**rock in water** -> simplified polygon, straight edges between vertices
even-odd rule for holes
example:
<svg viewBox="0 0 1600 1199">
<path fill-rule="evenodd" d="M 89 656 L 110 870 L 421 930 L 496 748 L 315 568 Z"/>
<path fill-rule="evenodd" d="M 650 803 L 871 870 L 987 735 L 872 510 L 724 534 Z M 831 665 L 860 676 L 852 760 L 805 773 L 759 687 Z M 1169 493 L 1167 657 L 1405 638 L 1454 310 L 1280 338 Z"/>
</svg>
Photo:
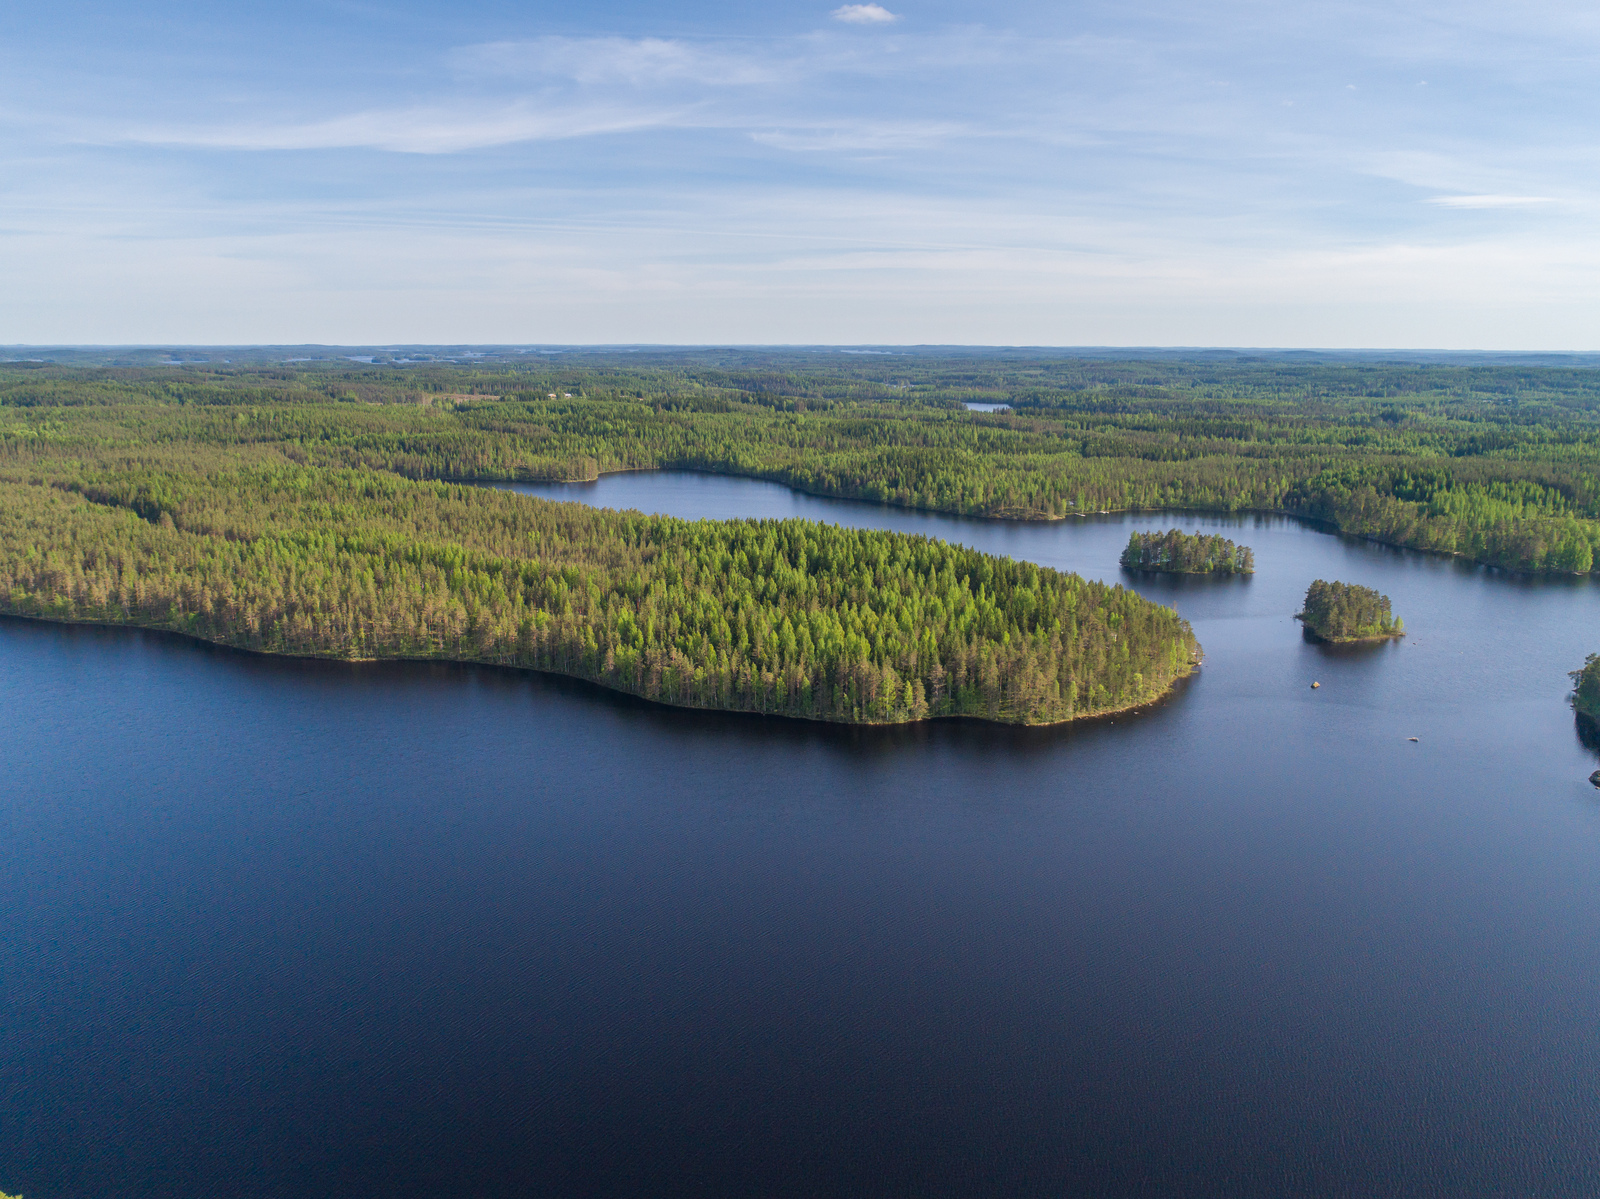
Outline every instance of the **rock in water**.
<svg viewBox="0 0 1600 1199">
<path fill-rule="evenodd" d="M 1589 778 L 1589 780 L 1595 787 L 1600 788 L 1600 770 L 1596 770 Z"/>
<path fill-rule="evenodd" d="M 1320 682 L 1314 680 L 1310 685 L 1311 689 L 1316 689 L 1320 688 Z"/>
</svg>

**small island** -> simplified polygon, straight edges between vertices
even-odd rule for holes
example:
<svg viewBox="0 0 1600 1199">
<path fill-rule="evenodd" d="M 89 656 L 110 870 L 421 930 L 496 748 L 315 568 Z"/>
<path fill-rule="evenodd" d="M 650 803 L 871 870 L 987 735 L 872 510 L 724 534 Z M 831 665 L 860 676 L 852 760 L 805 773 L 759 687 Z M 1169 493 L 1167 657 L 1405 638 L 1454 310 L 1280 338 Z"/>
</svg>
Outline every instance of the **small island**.
<svg viewBox="0 0 1600 1199">
<path fill-rule="evenodd" d="M 1192 536 L 1173 529 L 1163 533 L 1132 533 L 1120 559 L 1121 567 L 1132 570 L 1178 573 L 1235 575 L 1254 573 L 1253 550 L 1216 535 L 1204 535 L 1197 531 Z"/>
<path fill-rule="evenodd" d="M 1600 654 L 1590 654 L 1583 667 L 1568 674 L 1574 684 L 1574 690 L 1571 697 L 1572 705 L 1581 718 L 1586 719 L 1593 728 L 1600 732 Z"/>
<path fill-rule="evenodd" d="M 1296 615 L 1312 638 L 1329 643 L 1348 643 L 1380 640 L 1404 636 L 1404 622 L 1392 615 L 1390 598 L 1372 589 L 1338 581 L 1330 582 L 1318 579 L 1308 587 L 1303 611 Z"/>
</svg>

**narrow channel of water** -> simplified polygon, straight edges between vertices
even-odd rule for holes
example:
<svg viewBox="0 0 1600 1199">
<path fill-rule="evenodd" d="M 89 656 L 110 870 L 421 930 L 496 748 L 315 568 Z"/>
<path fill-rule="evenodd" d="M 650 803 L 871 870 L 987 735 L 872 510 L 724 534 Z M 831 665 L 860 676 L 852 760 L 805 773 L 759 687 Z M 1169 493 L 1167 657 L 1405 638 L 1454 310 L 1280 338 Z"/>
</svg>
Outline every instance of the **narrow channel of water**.
<svg viewBox="0 0 1600 1199">
<path fill-rule="evenodd" d="M 1116 516 L 1043 525 L 969 521 L 810 497 L 751 480 L 657 473 L 531 490 L 547 496 L 694 516 L 797 516 L 921 532 L 1135 586 L 1190 617 L 1208 654 L 1204 671 L 1153 712 L 1059 729 L 1018 730 L 960 722 L 865 730 L 663 709 L 579 683 L 474 667 L 276 661 L 149 634 L 0 621 L 0 878 L 0 1190 L 46 1199 L 68 1196 L 761 1195 L 1576 1195 L 1600 1190 L 1600 794 L 1584 780 L 1600 761 L 1565 707 L 1566 672 L 1600 646 L 1600 590 L 1587 582 L 1521 579 L 1260 517 Z M 1397 644 L 1332 651 L 1305 643 L 1291 616 L 1312 577 L 1364 582 L 1389 594 L 1413 635 Z M 1115 559 L 1131 528 L 1221 530 L 1255 548 L 1260 573 L 1245 581 L 1122 576 Z"/>
</svg>

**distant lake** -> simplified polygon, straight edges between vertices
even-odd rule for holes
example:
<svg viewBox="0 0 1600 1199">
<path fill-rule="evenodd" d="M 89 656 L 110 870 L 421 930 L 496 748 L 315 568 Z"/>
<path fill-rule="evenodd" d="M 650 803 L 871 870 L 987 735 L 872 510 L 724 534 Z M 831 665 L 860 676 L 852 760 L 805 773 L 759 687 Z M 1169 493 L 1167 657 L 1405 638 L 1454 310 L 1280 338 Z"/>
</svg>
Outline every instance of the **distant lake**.
<svg viewBox="0 0 1600 1199">
<path fill-rule="evenodd" d="M 562 679 L 463 665 L 317 663 L 252 656 L 156 634 L 0 620 L 0 1099 L 0 1189 L 33 1199 L 597 1195 L 1585 1195 L 1600 1191 L 1600 793 L 1585 781 L 1600 759 L 1575 728 L 1564 675 L 1600 646 L 1600 588 L 1587 581 L 1529 579 L 1332 535 L 1284 518 L 1182 514 L 1094 517 L 1042 524 L 969 520 L 800 495 L 775 484 L 665 471 L 515 491 L 684 516 L 792 516 L 923 533 L 1133 586 L 1190 618 L 1208 655 L 1202 672 L 1150 712 L 1033 731 L 954 721 L 878 730 L 672 710 Z M 1291 613 L 1317 576 L 1370 584 L 1389 594 L 1412 635 L 1399 643 L 1331 650 L 1305 643 Z M 1255 548 L 1257 576 L 1224 580 L 1123 575 L 1115 563 L 1130 530 L 1174 527 L 1220 532 Z"/>
<path fill-rule="evenodd" d="M 1003 403 L 975 402 L 963 402 L 967 410 L 985 412 L 1010 411 L 1010 405 Z"/>
</svg>

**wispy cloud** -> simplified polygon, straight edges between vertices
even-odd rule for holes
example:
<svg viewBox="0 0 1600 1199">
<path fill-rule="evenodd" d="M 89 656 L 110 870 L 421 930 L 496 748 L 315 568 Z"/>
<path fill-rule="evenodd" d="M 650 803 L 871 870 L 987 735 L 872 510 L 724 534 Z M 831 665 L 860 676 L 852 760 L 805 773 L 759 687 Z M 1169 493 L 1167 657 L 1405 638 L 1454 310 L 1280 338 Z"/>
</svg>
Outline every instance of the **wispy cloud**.
<svg viewBox="0 0 1600 1199">
<path fill-rule="evenodd" d="M 870 119 L 834 113 L 854 87 L 869 90 L 888 76 L 915 78 L 929 71 L 979 64 L 991 65 L 1037 52 L 1009 37 L 976 29 L 902 40 L 891 54 L 861 46 L 858 39 L 823 33 L 762 41 L 603 37 L 549 37 L 471 45 L 449 52 L 451 98 L 439 102 L 370 108 L 315 120 L 248 119 L 211 123 L 154 122 L 131 126 L 100 122 L 77 133 L 75 141 L 263 151 L 362 148 L 425 154 L 456 153 L 507 145 L 668 128 L 748 131 L 758 143 L 796 152 L 880 150 L 931 145 L 954 135 L 978 132 L 971 121 Z"/>
<path fill-rule="evenodd" d="M 798 152 L 887 150 L 929 146 L 975 133 L 970 127 L 954 122 L 907 122 L 881 123 L 852 121 L 826 127 L 761 130 L 751 134 L 754 141 L 780 149 Z"/>
<path fill-rule="evenodd" d="M 1528 207 L 1554 203 L 1554 197 L 1494 194 L 1477 194 L 1473 195 L 1454 195 L 1430 197 L 1427 202 L 1442 207 L 1460 209 L 1506 209 Z"/>
<path fill-rule="evenodd" d="M 137 128 L 113 137 L 103 136 L 84 140 L 113 140 L 145 145 L 247 150 L 302 150 L 368 148 L 411 153 L 440 154 L 527 142 L 619 133 L 669 125 L 682 119 L 682 110 L 604 104 L 544 108 L 526 101 L 506 104 L 417 107 L 361 112 L 321 121 L 182 127 L 178 126 Z"/>
<path fill-rule="evenodd" d="M 878 4 L 731 10 L 707 0 L 643 9 L 636 29 L 573 7 L 552 37 L 508 9 L 395 0 L 382 20 L 344 5 L 321 6 L 321 25 L 245 21 L 228 11 L 200 29 L 175 18 L 180 0 L 144 0 L 139 25 L 52 17 L 0 46 L 0 248 L 10 274 L 38 284 L 0 298 L 0 321 L 36 340 L 133 337 L 138 320 L 178 322 L 138 337 L 182 340 L 181 326 L 251 341 L 284 320 L 278 339 L 391 340 L 402 327 L 418 339 L 546 336 L 564 340 L 782 338 L 1359 342 L 1578 338 L 1600 323 L 1592 282 L 1600 248 L 1586 195 L 1600 185 L 1591 136 L 1600 105 L 1587 77 L 1600 21 L 1559 0 L 1514 10 L 1488 0 L 1282 5 L 1220 0 L 1203 12 L 1174 0 L 1071 6 L 1024 0 L 1000 10 L 959 0 L 905 14 Z M 171 279 L 147 314 L 125 301 Z"/>
<path fill-rule="evenodd" d="M 834 19 L 842 22 L 860 24 L 878 24 L 891 23 L 899 19 L 897 15 L 874 2 L 864 4 L 847 4 L 835 9 L 831 14 Z"/>
<path fill-rule="evenodd" d="M 592 38 L 545 37 L 523 41 L 504 41 L 465 47 L 451 54 L 452 65 L 464 75 L 484 74 L 529 79 L 567 80 L 586 85 L 624 84 L 635 87 L 684 83 L 711 86 L 747 86 L 774 82 L 794 75 L 793 63 L 765 48 L 661 38 L 596 37 Z"/>
</svg>

